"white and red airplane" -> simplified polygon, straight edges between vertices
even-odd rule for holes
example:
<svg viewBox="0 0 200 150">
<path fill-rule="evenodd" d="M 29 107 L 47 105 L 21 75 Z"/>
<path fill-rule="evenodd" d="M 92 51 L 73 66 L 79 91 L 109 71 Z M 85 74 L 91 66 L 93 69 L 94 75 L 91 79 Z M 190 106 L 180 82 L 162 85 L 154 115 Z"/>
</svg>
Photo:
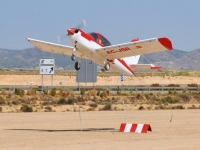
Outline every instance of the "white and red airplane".
<svg viewBox="0 0 200 150">
<path fill-rule="evenodd" d="M 146 39 L 147 40 L 141 40 L 135 39 L 130 42 L 115 45 L 111 45 L 111 44 L 104 36 L 99 33 L 94 32 L 90 33 L 86 33 L 79 28 L 68 28 L 66 37 L 67 36 L 72 46 L 68 46 L 47 42 L 29 38 L 26 39 L 37 48 L 43 51 L 64 55 L 69 55 L 74 62 L 75 56 L 80 58 L 75 64 L 75 70 L 79 70 L 81 66 L 81 59 L 88 59 L 92 61 L 97 64 L 102 65 L 105 70 L 109 70 L 110 68 L 126 75 L 135 75 L 133 68 L 148 68 L 155 69 L 162 68 L 159 66 L 155 66 L 151 64 L 138 64 L 139 59 L 141 54 L 145 54 L 164 51 L 167 50 L 172 50 L 172 44 L 170 40 L 166 37 Z"/>
</svg>

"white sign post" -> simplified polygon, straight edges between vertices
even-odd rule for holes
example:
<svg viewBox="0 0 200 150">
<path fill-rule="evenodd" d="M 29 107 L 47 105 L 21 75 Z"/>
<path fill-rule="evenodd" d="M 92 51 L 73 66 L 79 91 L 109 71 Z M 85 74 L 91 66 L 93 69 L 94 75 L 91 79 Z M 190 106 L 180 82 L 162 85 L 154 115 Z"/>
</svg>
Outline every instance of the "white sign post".
<svg viewBox="0 0 200 150">
<path fill-rule="evenodd" d="M 50 75 L 52 76 L 51 81 L 51 86 L 53 86 L 53 76 L 55 72 L 55 62 L 54 58 L 41 58 L 40 61 L 40 66 L 39 64 L 40 68 L 40 75 L 42 75 L 42 93 L 43 91 L 43 75 Z"/>
</svg>

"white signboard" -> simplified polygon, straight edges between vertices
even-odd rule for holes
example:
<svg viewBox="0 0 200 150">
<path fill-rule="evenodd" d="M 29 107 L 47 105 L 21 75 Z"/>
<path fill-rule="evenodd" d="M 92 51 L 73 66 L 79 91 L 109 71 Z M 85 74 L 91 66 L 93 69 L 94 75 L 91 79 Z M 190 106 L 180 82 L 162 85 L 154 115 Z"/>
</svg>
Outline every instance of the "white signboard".
<svg viewBox="0 0 200 150">
<path fill-rule="evenodd" d="M 54 75 L 54 66 L 40 66 L 40 74 L 43 75 Z"/>
<path fill-rule="evenodd" d="M 40 66 L 45 65 L 50 65 L 54 66 L 55 64 L 54 58 L 46 58 L 42 59 L 41 57 L 40 62 Z"/>
</svg>

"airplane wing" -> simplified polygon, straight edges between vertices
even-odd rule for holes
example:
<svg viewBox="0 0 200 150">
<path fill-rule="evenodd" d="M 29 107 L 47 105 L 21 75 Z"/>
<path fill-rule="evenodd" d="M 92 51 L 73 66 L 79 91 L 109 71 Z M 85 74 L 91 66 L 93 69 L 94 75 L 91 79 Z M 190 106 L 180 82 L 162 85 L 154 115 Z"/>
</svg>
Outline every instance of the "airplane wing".
<svg viewBox="0 0 200 150">
<path fill-rule="evenodd" d="M 101 56 L 111 60 L 119 58 L 128 57 L 133 56 L 146 54 L 150 53 L 159 52 L 167 50 L 172 50 L 172 45 L 171 41 L 167 38 L 163 37 L 164 38 L 155 38 L 143 40 L 126 43 L 115 45 L 105 47 L 97 49 L 96 48 L 96 52 L 100 54 Z"/>
<path fill-rule="evenodd" d="M 37 48 L 37 49 L 48 52 L 53 53 L 64 55 L 68 55 L 71 56 L 72 54 L 73 47 L 62 45 L 57 44 L 43 41 L 38 40 L 29 38 L 26 39 Z M 77 49 L 76 54 L 76 56 L 79 57 L 82 55 Z M 88 58 L 83 56 L 82 58 L 88 59 Z"/>
<path fill-rule="evenodd" d="M 159 66 L 156 66 L 152 64 L 130 64 L 132 65 L 128 65 L 132 68 L 141 68 L 154 69 L 159 69 L 163 67 Z"/>
</svg>

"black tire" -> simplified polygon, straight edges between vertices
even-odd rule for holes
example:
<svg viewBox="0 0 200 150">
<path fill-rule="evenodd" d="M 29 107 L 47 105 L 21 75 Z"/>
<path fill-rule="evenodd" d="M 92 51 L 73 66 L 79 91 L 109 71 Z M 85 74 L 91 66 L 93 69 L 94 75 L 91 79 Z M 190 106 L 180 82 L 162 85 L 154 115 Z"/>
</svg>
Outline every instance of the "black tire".
<svg viewBox="0 0 200 150">
<path fill-rule="evenodd" d="M 79 66 L 77 61 L 75 64 L 75 70 L 79 70 L 80 68 L 80 64 Z"/>
<path fill-rule="evenodd" d="M 106 62 L 104 66 L 104 67 L 107 72 L 110 68 L 110 63 L 108 62 Z"/>
</svg>

